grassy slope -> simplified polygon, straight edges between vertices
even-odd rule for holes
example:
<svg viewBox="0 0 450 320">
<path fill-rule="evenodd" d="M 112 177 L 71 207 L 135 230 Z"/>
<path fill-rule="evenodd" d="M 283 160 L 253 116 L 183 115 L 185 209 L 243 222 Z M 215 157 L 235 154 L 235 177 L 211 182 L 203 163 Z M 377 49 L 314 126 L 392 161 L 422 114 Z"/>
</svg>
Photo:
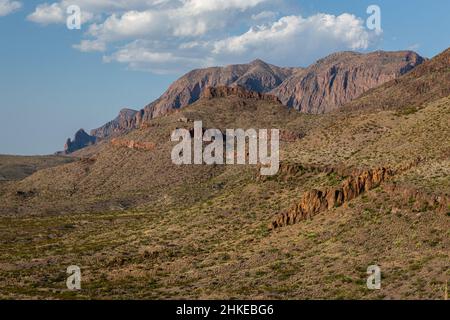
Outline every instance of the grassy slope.
<svg viewBox="0 0 450 320">
<path fill-rule="evenodd" d="M 443 282 L 448 278 L 450 226 L 448 215 L 431 209 L 415 210 L 397 194 L 389 194 L 378 188 L 340 208 L 333 209 L 304 222 L 272 232 L 267 231 L 267 222 L 277 213 L 291 206 L 307 189 L 334 184 L 335 176 L 309 172 L 295 176 L 257 181 L 255 167 L 174 167 L 169 160 L 171 145 L 168 141 L 171 130 L 184 124 L 176 121 L 182 114 L 174 114 L 154 121 L 150 128 L 131 133 L 125 138 L 158 143 L 154 153 L 104 146 L 94 162 L 79 162 L 41 171 L 11 187 L 2 197 L 2 216 L 0 220 L 0 297 L 7 298 L 249 298 L 365 298 L 443 298 Z M 448 171 L 448 122 L 449 99 L 443 99 L 415 113 L 404 115 L 395 111 L 317 116 L 290 114 L 276 105 L 245 101 L 233 98 L 200 102 L 182 111 L 183 115 L 196 120 L 203 119 L 205 127 L 282 128 L 307 133 L 306 139 L 283 145 L 282 158 L 304 164 L 344 164 L 349 167 L 391 165 L 406 162 L 419 156 L 426 156 L 427 160 L 395 179 L 402 183 L 412 183 L 431 192 L 449 193 Z M 80 265 L 83 273 L 82 292 L 72 293 L 65 289 L 65 269 L 72 264 Z M 366 267 L 377 263 L 382 269 L 382 291 L 366 290 Z M 36 194 L 28 199 L 17 198 L 16 190 L 35 190 Z"/>
</svg>

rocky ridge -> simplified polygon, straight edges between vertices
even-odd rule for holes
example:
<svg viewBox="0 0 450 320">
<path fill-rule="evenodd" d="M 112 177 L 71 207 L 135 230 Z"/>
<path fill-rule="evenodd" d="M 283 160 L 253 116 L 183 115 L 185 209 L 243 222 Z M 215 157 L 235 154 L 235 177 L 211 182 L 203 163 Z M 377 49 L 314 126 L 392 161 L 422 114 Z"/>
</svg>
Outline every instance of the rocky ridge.
<svg viewBox="0 0 450 320">
<path fill-rule="evenodd" d="M 331 210 L 332 208 L 339 207 L 358 197 L 364 193 L 380 186 L 395 176 L 416 166 L 423 159 L 416 159 L 416 161 L 395 168 L 385 167 L 355 171 L 348 177 L 344 179 L 340 185 L 336 187 L 331 187 L 319 190 L 315 189 L 308 191 L 302 195 L 301 199 L 288 210 L 275 216 L 269 225 L 269 229 L 272 230 L 285 226 L 291 225 L 310 218 L 324 211 Z M 382 186 L 389 192 L 400 194 L 408 201 L 413 201 L 415 206 L 427 206 L 431 208 L 437 208 L 442 211 L 450 204 L 449 199 L 445 196 L 427 194 L 417 189 L 408 187 L 400 186 L 391 183 Z M 296 175 L 300 170 L 304 170 L 303 166 L 284 164 L 280 173 L 285 175 L 289 174 Z M 328 173 L 339 172 L 342 174 L 347 170 L 340 168 L 333 169 L 325 166 L 325 168 L 314 168 L 311 170 L 321 170 Z"/>
<path fill-rule="evenodd" d="M 88 134 L 83 130 L 85 129 L 80 129 L 80 130 L 76 132 L 74 139 L 75 140 L 69 139 L 68 138 L 64 147 L 64 154 L 68 154 L 96 143 L 97 139 L 95 136 L 92 136 Z"/>
<path fill-rule="evenodd" d="M 194 70 L 175 81 L 162 96 L 139 111 L 127 109 L 122 110 L 116 119 L 97 129 L 92 130 L 91 134 L 100 139 L 117 136 L 144 125 L 152 119 L 189 105 L 200 99 L 204 90 L 213 87 L 240 87 L 246 90 L 276 96 L 284 105 L 306 113 L 324 113 L 341 108 L 345 104 L 351 101 L 370 89 L 403 75 L 425 61 L 422 57 L 411 51 L 389 52 L 378 51 L 373 53 L 365 54 L 350 52 L 336 53 L 318 61 L 307 68 L 283 68 L 272 65 L 260 60 L 256 60 L 248 64 L 233 65 Z"/>
<path fill-rule="evenodd" d="M 390 81 L 378 87 L 366 92 L 356 101 L 350 102 L 345 108 L 345 110 L 380 109 L 407 108 L 411 112 L 422 105 L 450 95 L 450 48 L 433 58 L 426 61 L 422 64 L 403 77 Z"/>
<path fill-rule="evenodd" d="M 204 89 L 208 87 L 225 86 L 230 87 L 239 86 L 251 91 L 266 93 L 278 86 L 295 71 L 301 68 L 284 68 L 275 66 L 258 59 L 247 64 L 231 65 L 223 67 L 217 67 L 194 70 L 188 73 L 173 83 L 161 97 L 144 108 L 142 114 L 142 121 L 147 121 L 153 118 L 166 114 L 169 110 L 182 108 L 197 101 L 200 97 Z"/>
<path fill-rule="evenodd" d="M 326 113 L 338 109 L 347 103 L 355 99 L 368 90 L 404 75 L 426 60 L 412 51 L 388 52 L 379 51 L 367 54 L 363 54 L 352 52 L 344 52 L 333 54 L 316 62 L 311 66 L 293 75 L 287 79 L 279 86 L 270 92 L 278 96 L 283 104 L 302 112 L 317 114 Z"/>
<path fill-rule="evenodd" d="M 91 130 L 91 136 L 94 136 L 100 139 L 103 139 L 108 137 L 112 137 L 126 133 L 129 130 L 135 128 L 136 123 L 134 120 L 136 115 L 138 111 L 126 108 L 125 108 L 120 111 L 118 116 L 113 120 L 101 127 L 93 130 Z"/>
</svg>

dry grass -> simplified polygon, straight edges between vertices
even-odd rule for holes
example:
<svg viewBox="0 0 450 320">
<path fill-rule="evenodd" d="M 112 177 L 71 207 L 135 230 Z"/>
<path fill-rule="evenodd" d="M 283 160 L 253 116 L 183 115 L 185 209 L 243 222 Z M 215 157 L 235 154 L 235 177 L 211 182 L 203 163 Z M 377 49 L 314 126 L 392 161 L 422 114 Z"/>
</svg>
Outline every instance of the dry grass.
<svg viewBox="0 0 450 320">
<path fill-rule="evenodd" d="M 233 98 L 200 102 L 177 113 L 153 121 L 149 128 L 132 132 L 124 138 L 156 143 L 156 148 L 152 153 L 102 145 L 90 151 L 95 158 L 43 170 L 19 182 L 8 184 L 0 193 L 0 298 L 161 299 L 191 298 L 196 299 L 231 298 L 270 299 L 367 299 L 400 298 L 440 299 L 444 297 L 443 285 L 448 277 L 450 226 L 449 215 L 430 208 L 415 211 L 409 202 L 397 194 L 388 194 L 379 187 L 339 208 L 333 209 L 304 222 L 272 232 L 268 231 L 267 224 L 275 214 L 288 208 L 308 189 L 335 184 L 337 177 L 316 172 L 306 172 L 290 177 L 275 177 L 261 181 L 257 177 L 257 168 L 245 166 L 173 166 L 170 161 L 170 133 L 174 128 L 191 125 L 177 122 L 182 116 L 204 122 L 204 127 L 231 128 L 277 128 L 306 133 L 304 140 L 282 144 L 282 158 L 307 165 L 344 164 L 348 167 L 394 165 L 424 156 L 427 160 L 396 178 L 399 184 L 411 184 L 430 192 L 448 193 L 448 114 L 450 99 L 442 100 L 407 116 L 388 111 L 316 116 L 292 113 L 275 104 Z M 82 291 L 71 292 L 65 289 L 66 268 L 74 264 L 82 268 Z M 382 289 L 374 292 L 366 288 L 366 268 L 372 264 L 380 265 L 382 272 Z M 32 192 L 18 197 L 17 191 Z"/>
</svg>

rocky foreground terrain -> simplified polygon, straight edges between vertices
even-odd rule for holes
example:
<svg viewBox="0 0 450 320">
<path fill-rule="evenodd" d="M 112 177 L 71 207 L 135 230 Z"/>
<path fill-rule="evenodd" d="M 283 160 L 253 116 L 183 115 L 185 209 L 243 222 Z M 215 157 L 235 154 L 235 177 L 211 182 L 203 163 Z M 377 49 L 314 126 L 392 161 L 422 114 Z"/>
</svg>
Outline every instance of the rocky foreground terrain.
<svg viewBox="0 0 450 320">
<path fill-rule="evenodd" d="M 449 274 L 450 222 L 450 92 L 450 49 L 436 57 L 426 61 L 410 52 L 391 55 L 375 52 L 370 72 L 356 71 L 347 77 L 336 71 L 336 80 L 327 82 L 318 67 L 317 73 L 300 69 L 278 69 L 269 65 L 271 77 L 264 77 L 264 90 L 252 90 L 241 83 L 214 84 L 203 88 L 193 103 L 171 109 L 163 116 L 151 117 L 138 126 L 121 132 L 114 123 L 107 127 L 116 134 L 75 152 L 71 163 L 50 166 L 19 181 L 0 182 L 0 298 L 97 298 L 170 299 L 183 298 L 206 299 L 443 299 Z M 281 132 L 281 162 L 279 174 L 272 177 L 261 177 L 257 166 L 177 166 L 172 164 L 170 134 L 176 128 L 192 129 L 194 120 L 202 120 L 204 128 L 278 128 Z M 66 290 L 66 267 L 77 264 L 82 269 L 82 291 Z M 291 108 L 275 91 L 285 80 L 299 76 L 302 80 L 295 85 Z M 382 273 L 382 290 L 367 290 L 367 266 L 379 265 Z M 347 70 L 352 60 L 366 57 L 345 52 L 325 59 L 340 61 L 336 70 Z M 307 87 L 324 99 L 309 99 L 315 107 L 300 107 Z M 352 81 L 367 73 L 374 76 L 374 80 L 364 82 L 363 91 Z M 230 68 L 230 73 L 240 72 L 235 81 L 246 78 L 250 71 Z M 404 66 L 392 68 L 392 59 L 399 59 Z M 344 93 L 337 95 L 331 91 L 336 85 Z M 301 110 L 318 111 L 307 113 L 297 112 Z"/>
</svg>

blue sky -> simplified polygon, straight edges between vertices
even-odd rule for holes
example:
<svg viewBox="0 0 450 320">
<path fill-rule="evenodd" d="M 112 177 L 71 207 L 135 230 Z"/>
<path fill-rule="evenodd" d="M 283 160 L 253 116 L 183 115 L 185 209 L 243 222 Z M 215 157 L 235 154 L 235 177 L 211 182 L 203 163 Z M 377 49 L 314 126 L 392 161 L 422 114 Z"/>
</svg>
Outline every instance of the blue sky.
<svg viewBox="0 0 450 320">
<path fill-rule="evenodd" d="M 38 1 L 0 0 L 0 154 L 48 154 L 62 149 L 65 139 L 73 135 L 78 128 L 93 129 L 114 118 L 122 107 L 141 108 L 162 94 L 172 81 L 193 68 L 234 63 L 243 63 L 259 58 L 275 64 L 289 66 L 305 66 L 330 53 L 341 50 L 355 50 L 360 51 L 412 49 L 429 58 L 450 46 L 450 2 L 446 0 L 373 1 L 297 0 L 207 0 L 81 0 L 49 2 Z M 79 4 L 84 21 L 81 30 L 67 30 L 65 7 L 70 4 Z M 366 9 L 373 3 L 381 8 L 383 33 L 379 34 L 367 29 L 365 22 L 368 16 Z"/>
</svg>

